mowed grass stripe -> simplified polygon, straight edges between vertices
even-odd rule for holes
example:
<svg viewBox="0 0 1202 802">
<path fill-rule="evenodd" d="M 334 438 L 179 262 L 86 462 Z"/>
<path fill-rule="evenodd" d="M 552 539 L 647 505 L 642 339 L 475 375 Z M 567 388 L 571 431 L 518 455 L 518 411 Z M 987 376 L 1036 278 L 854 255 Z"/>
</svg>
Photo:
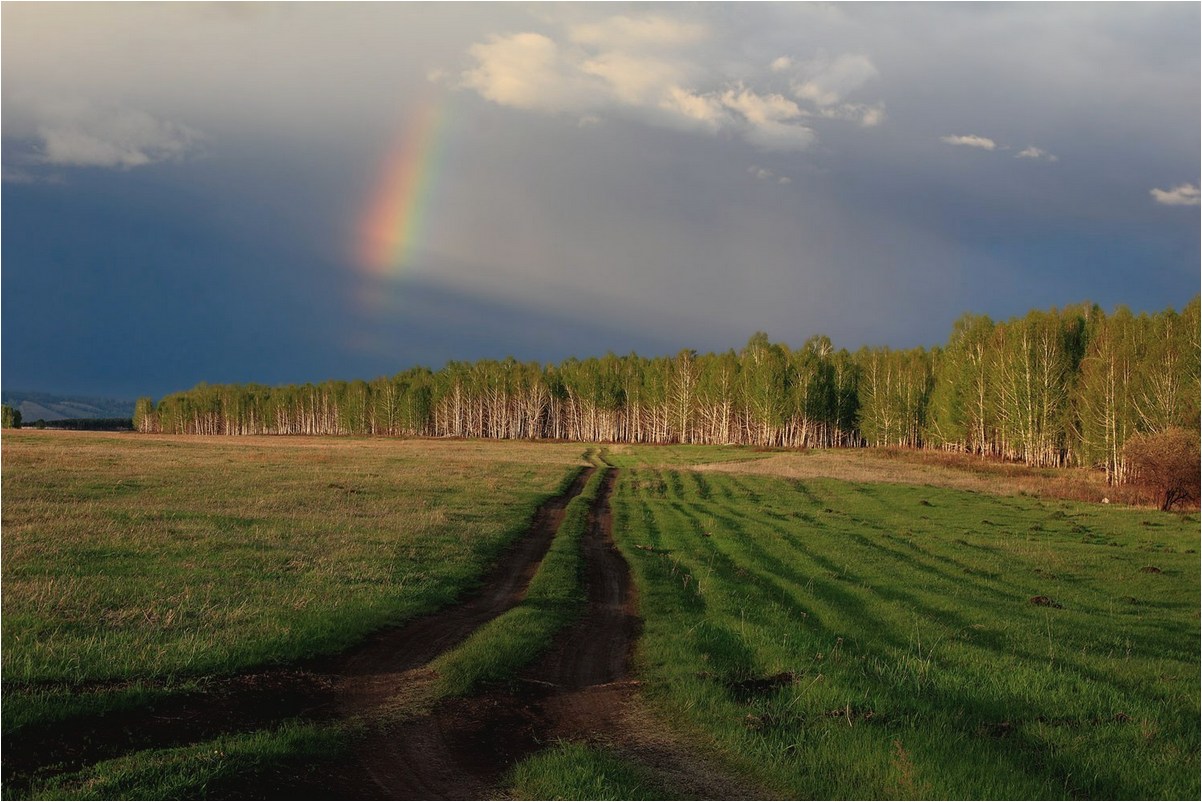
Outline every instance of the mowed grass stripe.
<svg viewBox="0 0 1202 802">
<path fill-rule="evenodd" d="M 874 527 L 886 533 L 895 527 L 908 526 L 905 542 L 955 566 L 975 580 L 969 584 L 958 583 L 955 571 L 948 575 L 950 593 L 958 596 L 958 604 L 970 603 L 977 588 L 990 585 L 1008 590 L 1004 598 L 1024 600 L 1042 593 L 1065 605 L 1067 617 L 1079 614 L 1127 617 L 1129 625 L 1139 628 L 1142 656 L 1151 658 L 1166 653 L 1187 656 L 1190 645 L 1178 639 L 1166 639 L 1162 625 L 1142 612 L 1149 606 L 1187 611 L 1194 605 L 1188 595 L 1188 586 L 1169 578 L 1183 569 L 1171 567 L 1198 559 L 1185 553 L 1168 556 L 1169 562 L 1153 558 L 1145 550 L 1143 521 L 1124 543 L 1108 543 L 1109 554 L 1098 555 L 1098 545 L 1081 542 L 1078 536 L 1083 527 L 1077 521 L 1091 519 L 1088 507 L 1067 516 L 1060 503 L 1029 500 L 1024 504 L 1002 501 L 1002 507 L 1022 514 L 1004 532 L 991 523 L 976 531 L 961 530 L 961 537 L 951 540 L 939 536 L 940 520 L 916 523 L 918 509 L 931 516 L 956 519 L 957 499 L 954 495 L 931 506 L 908 507 L 873 500 L 879 515 L 887 516 L 888 525 Z M 993 548 L 971 543 L 975 550 L 991 550 L 996 557 L 983 566 L 944 556 L 967 544 L 966 537 L 994 538 L 999 545 Z M 1150 574 L 1139 570 L 1150 561 L 1162 562 L 1164 574 Z M 859 487 L 849 501 L 871 497 L 867 489 Z M 1007 583 L 998 579 L 1006 567 L 1023 569 L 1007 573 Z M 1120 582 L 1129 593 L 1116 594 L 1113 589 Z M 924 490 L 924 500 L 935 497 Z M 1171 593 L 1173 584 L 1182 592 Z M 959 524 L 948 522 L 949 530 Z M 1141 600 L 1130 593 L 1142 594 Z M 972 594 L 960 592 L 971 588 Z"/>
<path fill-rule="evenodd" d="M 1128 792 L 1142 796 L 1192 792 L 1197 774 L 1171 768 L 1174 758 L 1197 767 L 1197 624 L 1174 600 L 1197 594 L 1196 555 L 1187 553 L 1192 522 L 1163 518 L 1157 553 L 1164 575 L 1139 574 L 1134 566 L 1115 572 L 1109 558 L 1072 528 L 1078 517 L 1131 552 L 1146 544 L 1137 523 L 1144 511 L 1094 513 L 1082 505 L 998 499 L 961 492 L 815 482 L 799 493 L 796 484 L 742 477 L 735 484 L 708 473 L 706 491 L 683 475 L 639 470 L 621 484 L 615 502 L 619 534 L 646 601 L 646 631 L 639 662 L 658 681 L 647 688 L 696 732 L 725 732 L 729 754 L 750 765 L 769 765 L 790 795 L 817 796 L 1055 796 Z M 1179 585 L 1142 614 L 1180 644 L 1164 652 L 1160 638 L 1149 647 L 1117 652 L 1111 647 L 1131 633 L 1104 614 L 1121 581 L 1133 572 L 1142 579 L 1174 579 Z M 1033 573 L 1047 550 L 1065 548 L 1075 576 L 1064 588 L 1065 609 L 1036 608 L 1027 601 L 1031 584 L 1055 581 Z M 750 699 L 732 698 L 738 675 L 757 670 L 767 676 L 787 666 L 799 679 Z M 969 545 L 963 536 L 969 517 L 998 519 L 1001 531 L 987 535 L 1010 542 L 1005 550 Z M 702 591 L 689 594 L 677 578 L 682 570 L 702 578 Z M 671 552 L 662 556 L 629 546 L 643 543 Z"/>
</svg>

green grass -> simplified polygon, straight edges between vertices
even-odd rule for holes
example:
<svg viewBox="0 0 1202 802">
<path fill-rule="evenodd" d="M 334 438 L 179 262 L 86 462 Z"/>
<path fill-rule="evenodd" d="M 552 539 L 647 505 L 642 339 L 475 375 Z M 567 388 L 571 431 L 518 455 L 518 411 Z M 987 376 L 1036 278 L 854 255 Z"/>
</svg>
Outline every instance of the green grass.
<svg viewBox="0 0 1202 802">
<path fill-rule="evenodd" d="M 689 471 L 686 466 L 764 457 L 750 449 L 622 446 L 607 455 L 621 470 L 612 503 L 617 542 L 633 571 L 644 625 L 635 660 L 643 701 L 708 759 L 787 798 L 1197 798 L 1199 794 L 1199 517 L 935 487 Z M 143 707 L 213 676 L 343 648 L 372 629 L 444 605 L 468 588 L 546 497 L 565 487 L 582 461 L 577 445 L 282 438 L 164 438 L 16 431 L 3 436 L 3 655 L 5 744 L 25 727 L 125 707 Z M 41 782 L 32 791 L 42 798 L 217 797 L 298 783 L 347 749 L 349 731 L 337 726 L 290 725 L 176 749 L 144 751 Z M 458 694 L 509 676 L 534 658 L 581 609 L 579 541 L 602 476 L 599 470 L 568 516 L 525 601 L 437 661 L 439 695 Z M 592 745 L 559 744 L 520 763 L 508 777 L 511 795 L 527 798 L 660 798 L 673 792 L 650 769 Z M 1031 604 L 1040 595 L 1060 606 Z"/>
<path fill-rule="evenodd" d="M 5 433 L 3 457 L 3 671 L 5 690 L 51 684 L 109 683 L 226 673 L 341 650 L 378 627 L 444 606 L 471 585 L 508 541 L 523 531 L 539 503 L 567 485 L 581 459 L 579 447 L 521 448 L 468 443 L 442 444 L 363 440 L 113 438 L 77 433 Z"/>
<path fill-rule="evenodd" d="M 517 799 L 614 800 L 647 800 L 675 798 L 650 772 L 604 749 L 571 742 L 561 742 L 520 762 L 508 773 L 509 797 Z"/>
<path fill-rule="evenodd" d="M 464 643 L 433 661 L 431 666 L 438 675 L 437 695 L 466 695 L 483 684 L 511 678 L 518 670 L 532 662 L 550 646 L 556 633 L 578 618 L 586 600 L 581 578 L 583 569 L 581 542 L 587 531 L 589 508 L 596 498 L 608 468 L 600 464 L 580 494 L 569 503 L 555 539 L 531 581 L 525 597 L 517 606 L 480 627 Z"/>
<path fill-rule="evenodd" d="M 247 798 L 247 792 L 269 787 L 275 794 L 284 795 L 291 789 L 303 794 L 306 779 L 316 778 L 318 772 L 345 756 L 349 747 L 349 733 L 338 727 L 311 725 L 286 725 L 278 729 L 225 737 L 186 747 L 145 751 L 100 763 L 78 772 L 56 777 L 40 786 L 29 799 L 166 799 Z"/>
<path fill-rule="evenodd" d="M 784 797 L 1193 798 L 1199 795 L 1199 575 L 1197 519 L 1146 511 L 923 487 L 780 479 L 633 467 L 623 472 L 613 500 L 616 536 L 636 578 L 645 626 L 637 657 L 645 695 L 676 727 L 720 744 L 720 757 L 773 785 Z M 1033 596 L 1047 596 L 1060 608 L 1032 605 Z"/>
<path fill-rule="evenodd" d="M 743 446 L 715 445 L 667 445 L 645 446 L 625 444 L 615 444 L 607 447 L 607 460 L 616 467 L 659 467 L 676 468 L 713 463 L 748 462 L 765 459 L 777 454 L 805 455 L 812 452 L 799 452 L 795 450 L 754 448 Z"/>
<path fill-rule="evenodd" d="M 582 463 L 582 448 L 338 439 L 276 438 L 255 439 L 119 437 L 92 433 L 5 433 L 3 455 L 3 731 L 7 743 L 29 729 L 120 710 L 144 709 L 205 684 L 206 678 L 341 650 L 377 628 L 443 606 L 468 589 L 512 538 L 524 531 L 538 503 L 567 488 Z M 303 757 L 314 730 L 287 728 L 240 737 L 216 759 L 201 746 L 132 755 L 81 773 L 74 791 L 39 785 L 46 796 L 199 796 L 221 777 L 240 776 Z M 322 752 L 345 742 L 341 728 L 321 730 Z"/>
</svg>

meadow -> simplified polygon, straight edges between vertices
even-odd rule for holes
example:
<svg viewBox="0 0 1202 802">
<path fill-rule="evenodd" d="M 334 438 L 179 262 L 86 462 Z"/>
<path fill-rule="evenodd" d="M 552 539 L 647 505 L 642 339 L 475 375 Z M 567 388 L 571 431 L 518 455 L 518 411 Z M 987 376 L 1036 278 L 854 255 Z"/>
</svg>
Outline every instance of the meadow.
<svg viewBox="0 0 1202 802">
<path fill-rule="evenodd" d="M 647 695 L 666 721 L 712 743 L 717 755 L 745 774 L 753 774 L 783 796 L 815 798 L 1190 798 L 1198 796 L 1199 700 L 1198 517 L 1127 508 L 930 486 L 756 476 L 751 462 L 730 473 L 645 467 L 642 452 L 611 457 L 625 469 L 615 499 L 615 532 L 638 581 L 645 628 L 637 658 Z"/>
<path fill-rule="evenodd" d="M 291 662 L 344 649 L 385 624 L 443 607 L 470 586 L 505 544 L 524 531 L 537 504 L 560 490 L 583 463 L 579 447 L 376 441 L 364 439 L 139 437 L 57 432 L 6 432 L 3 447 L 3 650 L 4 732 L 84 711 L 98 712 L 189 687 L 200 679 Z"/>
<path fill-rule="evenodd" d="M 416 721 L 438 698 L 467 698 L 513 682 L 584 608 L 579 540 L 606 466 L 613 465 L 612 534 L 635 584 L 643 631 L 634 646 L 632 700 L 645 724 L 762 796 L 794 798 L 1196 798 L 1199 793 L 1199 516 L 1036 496 L 1026 478 L 1011 487 L 973 478 L 979 471 L 909 465 L 904 476 L 883 476 L 880 455 L 865 451 L 855 474 L 805 463 L 826 454 L 766 453 L 727 447 L 653 447 L 340 438 L 220 438 L 6 432 L 3 445 L 3 719 L 6 754 L 19 754 L 24 737 L 96 715 L 143 709 L 225 679 L 341 653 L 380 629 L 445 607 L 472 589 L 507 544 L 525 532 L 540 503 L 564 491 L 588 463 L 600 466 L 567 514 L 523 601 L 441 655 L 414 681 L 428 690 L 390 708 L 389 720 Z M 76 798 L 209 797 L 296 788 L 352 746 L 370 720 L 296 718 L 256 730 L 161 745 L 81 765 L 68 761 L 16 776 L 6 766 L 4 796 Z M 519 760 L 489 794 L 536 798 L 653 798 L 694 795 L 628 743 L 611 737 L 562 742 Z M 837 456 L 854 468 L 860 452 Z"/>
</svg>

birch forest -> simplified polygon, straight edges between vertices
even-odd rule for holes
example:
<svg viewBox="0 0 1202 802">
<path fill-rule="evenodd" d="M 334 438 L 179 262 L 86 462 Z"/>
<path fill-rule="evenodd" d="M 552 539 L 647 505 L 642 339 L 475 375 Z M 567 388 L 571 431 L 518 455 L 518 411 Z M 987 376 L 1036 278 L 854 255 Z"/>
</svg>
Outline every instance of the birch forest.
<svg viewBox="0 0 1202 802">
<path fill-rule="evenodd" d="M 134 425 L 140 432 L 215 435 L 369 435 L 571 440 L 591 442 L 731 444 L 793 448 L 888 446 L 958 451 L 1042 466 L 1086 465 L 1105 469 L 1111 482 L 1124 481 L 1123 445 L 1132 434 L 1159 432 L 1171 426 L 1199 429 L 1199 297 L 1180 310 L 1135 315 L 1122 306 L 1110 313 L 1088 304 L 1031 313 L 1001 322 L 970 313 L 956 321 L 947 343 L 941 348 L 837 350 L 826 336 L 814 336 L 796 349 L 773 341 L 757 332 L 740 351 L 700 354 L 690 350 L 657 358 L 613 355 L 544 365 L 507 359 L 449 363 L 437 372 L 419 366 L 391 377 L 275 387 L 256 385 L 201 385 L 154 402 L 146 397 L 137 402 Z"/>
</svg>

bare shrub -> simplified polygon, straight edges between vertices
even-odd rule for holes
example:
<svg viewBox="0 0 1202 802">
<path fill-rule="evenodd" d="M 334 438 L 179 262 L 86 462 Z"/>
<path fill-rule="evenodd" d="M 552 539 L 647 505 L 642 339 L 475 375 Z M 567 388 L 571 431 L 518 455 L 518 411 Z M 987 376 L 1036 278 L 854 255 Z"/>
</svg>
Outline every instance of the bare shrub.
<svg viewBox="0 0 1202 802">
<path fill-rule="evenodd" d="M 1127 442 L 1123 451 L 1137 477 L 1137 481 L 1148 486 L 1155 492 L 1157 502 L 1162 510 L 1168 510 L 1178 503 L 1196 503 L 1199 498 L 1200 474 L 1199 432 L 1176 427 L 1172 427 L 1160 432 L 1134 435 Z"/>
</svg>

